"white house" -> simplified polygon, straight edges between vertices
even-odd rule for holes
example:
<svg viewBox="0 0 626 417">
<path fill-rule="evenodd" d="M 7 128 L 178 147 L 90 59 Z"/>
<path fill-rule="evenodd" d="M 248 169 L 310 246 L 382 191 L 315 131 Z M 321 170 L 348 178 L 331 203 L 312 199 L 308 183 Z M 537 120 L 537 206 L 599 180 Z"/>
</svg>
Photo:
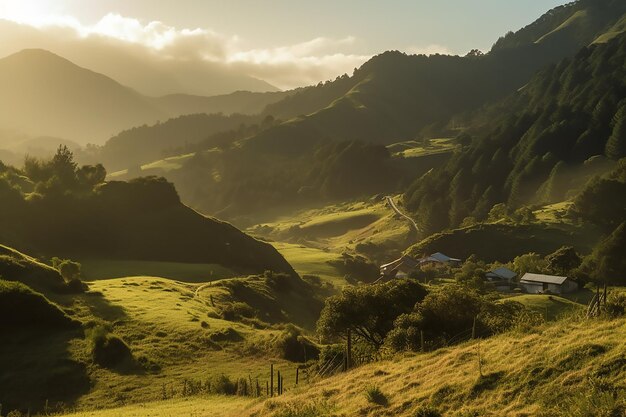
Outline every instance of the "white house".
<svg viewBox="0 0 626 417">
<path fill-rule="evenodd" d="M 567 277 L 529 273 L 525 273 L 519 282 L 520 286 L 528 292 L 536 294 L 548 292 L 559 294 L 572 292 L 578 290 L 578 284 Z"/>
</svg>

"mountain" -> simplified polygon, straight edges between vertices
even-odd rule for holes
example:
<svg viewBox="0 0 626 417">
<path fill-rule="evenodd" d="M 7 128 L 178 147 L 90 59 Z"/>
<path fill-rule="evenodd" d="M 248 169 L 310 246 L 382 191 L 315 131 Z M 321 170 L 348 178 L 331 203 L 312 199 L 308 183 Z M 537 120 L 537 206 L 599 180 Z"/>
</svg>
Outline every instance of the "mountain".
<svg viewBox="0 0 626 417">
<path fill-rule="evenodd" d="M 590 177 L 611 167 L 611 161 L 626 157 L 626 34 L 622 34 L 605 43 L 594 44 L 579 51 L 576 56 L 542 70 L 521 90 L 502 102 L 485 111 L 487 123 L 471 135 L 466 133 L 464 141 L 466 146 L 447 163 L 414 183 L 405 193 L 406 207 L 415 213 L 428 233 L 459 224 L 467 217 L 484 219 L 495 204 L 504 203 L 512 210 L 523 205 L 561 201 L 582 188 Z"/>
<path fill-rule="evenodd" d="M 22 51 L 0 60 L 0 87 L 3 93 L 0 99 L 0 126 L 35 136 L 50 135 L 83 142 L 94 142 L 125 127 L 150 122 L 167 116 L 142 96 L 105 76 L 82 68 L 65 59 L 46 51 L 33 49 Z"/>
<path fill-rule="evenodd" d="M 515 32 L 509 32 L 498 40 L 492 47 L 492 51 L 512 49 L 533 44 L 540 44 L 548 47 L 558 54 L 570 54 L 587 45 L 594 42 L 604 42 L 624 31 L 626 4 L 620 0 L 578 0 L 552 9 L 531 24 Z"/>
<path fill-rule="evenodd" d="M 281 99 L 290 93 L 252 93 L 242 91 L 215 97 L 205 97 L 180 94 L 154 98 L 142 95 L 106 76 L 78 66 L 66 59 L 45 50 L 29 48 L 0 60 L 0 87 L 3 93 L 0 99 L 0 128 L 6 131 L 15 131 L 15 136 L 26 135 L 31 137 L 52 136 L 81 143 L 99 143 L 122 130 L 190 113 L 260 113 L 265 106 Z M 0 143 L 1 148 L 7 143 Z"/>
<path fill-rule="evenodd" d="M 210 96 L 228 94 L 234 91 L 242 90 L 259 92 L 278 91 L 276 87 L 264 81 L 245 74 L 245 69 L 239 67 L 218 62 L 204 60 L 201 44 L 188 44 L 183 57 L 171 56 L 166 49 L 157 54 L 150 48 L 145 48 L 133 43 L 119 43 L 101 36 L 82 36 L 70 29 L 57 31 L 47 27 L 41 28 L 0 18 L 0 35 L 5 41 L 0 46 L 0 56 L 5 56 L 33 46 L 53 52 L 68 59 L 80 66 L 96 72 L 105 74 L 121 83 L 149 96 L 160 96 L 172 94 L 184 94 Z"/>
<path fill-rule="evenodd" d="M 153 99 L 153 103 L 162 110 L 169 114 L 178 114 L 183 115 L 187 114 L 200 113 L 214 114 L 215 113 L 233 114 L 237 113 L 244 114 L 260 114 L 267 106 L 280 101 L 294 93 L 291 91 L 263 92 L 240 91 L 236 91 L 228 94 L 213 96 L 202 96 L 183 94 L 173 94 L 167 95 Z"/>
</svg>

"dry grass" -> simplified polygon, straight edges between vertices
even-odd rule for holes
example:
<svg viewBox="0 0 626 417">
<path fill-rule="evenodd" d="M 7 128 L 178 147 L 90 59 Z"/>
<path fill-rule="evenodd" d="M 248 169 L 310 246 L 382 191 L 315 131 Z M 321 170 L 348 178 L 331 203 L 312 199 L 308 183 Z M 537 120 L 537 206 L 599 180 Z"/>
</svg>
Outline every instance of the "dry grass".
<svg viewBox="0 0 626 417">
<path fill-rule="evenodd" d="M 480 348 L 476 341 L 426 354 L 412 354 L 358 368 L 349 373 L 330 378 L 289 393 L 275 402 L 271 408 L 258 406 L 248 415 L 263 416 L 280 415 L 281 404 L 311 404 L 323 399 L 336 406 L 333 415 L 390 416 L 412 416 L 420 406 L 432 406 L 444 415 L 517 416 L 535 416 L 540 412 L 563 404 L 590 389 L 589 378 L 601 378 L 603 383 L 626 390 L 626 320 L 603 321 L 559 322 L 530 333 L 510 333 L 480 342 Z M 363 394 L 370 386 L 376 386 L 390 402 L 386 408 L 370 403 Z M 478 361 L 479 348 L 482 361 L 482 377 L 479 373 Z"/>
</svg>

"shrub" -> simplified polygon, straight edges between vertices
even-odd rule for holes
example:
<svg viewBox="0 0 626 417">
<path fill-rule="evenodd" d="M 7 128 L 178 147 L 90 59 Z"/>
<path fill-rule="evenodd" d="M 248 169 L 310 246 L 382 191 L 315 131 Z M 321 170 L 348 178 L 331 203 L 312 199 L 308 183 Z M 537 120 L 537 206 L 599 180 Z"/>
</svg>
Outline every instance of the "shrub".
<svg viewBox="0 0 626 417">
<path fill-rule="evenodd" d="M 414 412 L 414 417 L 441 417 L 441 413 L 436 409 L 432 407 L 428 406 L 421 406 Z"/>
<path fill-rule="evenodd" d="M 277 273 L 270 271 L 266 271 L 264 274 L 265 281 L 267 286 L 279 292 L 287 292 L 292 289 L 292 278 L 290 275 L 283 273 Z"/>
<path fill-rule="evenodd" d="M 626 293 L 612 293 L 608 298 L 605 307 L 605 312 L 610 316 L 614 317 L 623 316 L 626 312 Z"/>
<path fill-rule="evenodd" d="M 375 386 L 371 386 L 366 388 L 365 395 L 368 402 L 379 405 L 383 406 L 387 406 L 389 403 L 387 396 L 381 391 L 379 387 Z"/>
<path fill-rule="evenodd" d="M 310 359 L 317 359 L 319 356 L 319 349 L 307 339 L 301 335 L 300 331 L 294 325 L 287 325 L 285 330 L 277 337 L 274 344 L 277 351 L 281 358 L 294 362 L 303 362 Z"/>
<path fill-rule="evenodd" d="M 127 344 L 117 336 L 109 334 L 107 330 L 102 325 L 92 329 L 88 335 L 91 340 L 92 348 L 92 357 L 95 363 L 106 368 L 113 368 L 125 362 L 132 362 L 133 359 L 131 351 Z"/>
<path fill-rule="evenodd" d="M 210 381 L 210 389 L 211 393 L 217 394 L 228 395 L 234 395 L 237 390 L 237 384 L 230 380 L 228 376 L 223 374 L 213 377 Z"/>
</svg>

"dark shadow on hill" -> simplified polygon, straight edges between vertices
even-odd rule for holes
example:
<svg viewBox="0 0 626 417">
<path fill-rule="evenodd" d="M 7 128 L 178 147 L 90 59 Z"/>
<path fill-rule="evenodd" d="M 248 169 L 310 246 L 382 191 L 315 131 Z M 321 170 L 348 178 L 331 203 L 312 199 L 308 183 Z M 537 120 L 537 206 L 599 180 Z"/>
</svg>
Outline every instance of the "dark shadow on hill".
<svg viewBox="0 0 626 417">
<path fill-rule="evenodd" d="M 47 406 L 48 411 L 60 410 L 65 407 L 72 406 L 75 401 L 90 390 L 91 384 L 85 364 L 73 359 L 68 350 L 69 345 L 74 338 L 82 338 L 82 331 L 77 329 L 53 332 L 41 329 L 11 330 L 3 327 L 3 340 L 0 344 L 0 402 L 7 411 L 17 409 L 22 411 L 39 412 L 45 410 Z"/>
<path fill-rule="evenodd" d="M 111 322 L 124 319 L 127 317 L 126 311 L 123 307 L 116 305 L 110 303 L 101 292 L 95 291 L 86 292 L 82 299 L 86 306 L 90 309 L 91 313 L 95 316 Z"/>
</svg>

